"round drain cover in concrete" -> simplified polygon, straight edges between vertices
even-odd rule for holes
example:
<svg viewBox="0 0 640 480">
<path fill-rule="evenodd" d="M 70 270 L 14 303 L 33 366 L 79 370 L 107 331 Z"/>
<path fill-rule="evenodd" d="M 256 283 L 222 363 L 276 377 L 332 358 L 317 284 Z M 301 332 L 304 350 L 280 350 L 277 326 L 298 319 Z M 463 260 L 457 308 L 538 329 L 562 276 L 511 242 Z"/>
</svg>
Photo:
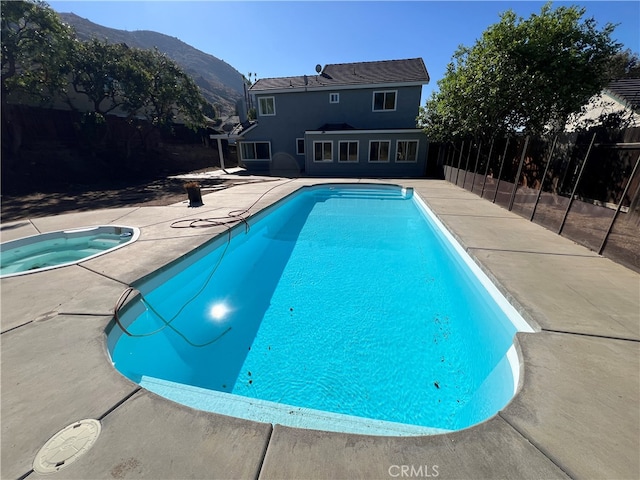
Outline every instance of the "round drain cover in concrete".
<svg viewBox="0 0 640 480">
<path fill-rule="evenodd" d="M 100 433 L 101 429 L 101 425 L 99 421 L 92 419 L 85 419 L 68 426 L 56 434 L 44 444 L 36 456 L 33 465 L 34 471 L 41 474 L 53 473 L 71 464 L 92 447 Z"/>
</svg>

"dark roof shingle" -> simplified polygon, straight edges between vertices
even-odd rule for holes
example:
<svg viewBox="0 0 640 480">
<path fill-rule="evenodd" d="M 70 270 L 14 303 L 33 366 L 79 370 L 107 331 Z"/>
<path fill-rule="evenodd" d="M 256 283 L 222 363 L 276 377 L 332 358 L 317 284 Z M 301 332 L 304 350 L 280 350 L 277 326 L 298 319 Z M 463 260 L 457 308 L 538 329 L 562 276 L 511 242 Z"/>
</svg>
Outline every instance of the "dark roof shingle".
<svg viewBox="0 0 640 480">
<path fill-rule="evenodd" d="M 410 83 L 425 84 L 429 82 L 429 75 L 422 58 L 395 60 L 334 64 L 327 64 L 319 74 L 298 76 L 260 79 L 249 89 L 255 92 L 260 91 L 301 88 L 338 87 L 356 85 L 377 85 Z"/>
<path fill-rule="evenodd" d="M 640 78 L 629 78 L 627 79 L 620 79 L 611 81 L 606 88 L 616 96 L 625 101 L 634 109 L 640 109 Z"/>
</svg>

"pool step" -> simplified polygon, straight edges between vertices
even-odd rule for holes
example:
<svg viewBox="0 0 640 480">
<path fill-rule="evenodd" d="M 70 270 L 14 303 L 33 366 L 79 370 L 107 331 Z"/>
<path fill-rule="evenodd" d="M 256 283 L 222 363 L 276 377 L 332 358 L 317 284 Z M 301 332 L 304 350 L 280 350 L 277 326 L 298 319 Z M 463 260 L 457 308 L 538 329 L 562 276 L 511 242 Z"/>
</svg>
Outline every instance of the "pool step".
<svg viewBox="0 0 640 480">
<path fill-rule="evenodd" d="M 142 375 L 139 383 L 143 388 L 181 404 L 200 410 L 267 423 L 279 424 L 294 427 L 338 432 L 343 431 L 363 434 L 397 436 L 412 436 L 445 433 L 449 430 L 383 421 L 293 406 L 216 391 Z"/>
<path fill-rule="evenodd" d="M 124 242 L 120 238 L 108 237 L 99 237 L 88 241 L 88 247 L 93 248 L 99 250 L 104 250 L 112 248 L 117 246 Z"/>
</svg>

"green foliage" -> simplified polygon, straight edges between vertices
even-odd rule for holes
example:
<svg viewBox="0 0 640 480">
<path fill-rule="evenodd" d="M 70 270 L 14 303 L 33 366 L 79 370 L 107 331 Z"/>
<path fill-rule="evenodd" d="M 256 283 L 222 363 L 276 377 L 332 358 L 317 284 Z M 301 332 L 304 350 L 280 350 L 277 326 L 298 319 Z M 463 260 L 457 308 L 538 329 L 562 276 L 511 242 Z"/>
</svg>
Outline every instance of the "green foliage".
<svg viewBox="0 0 640 480">
<path fill-rule="evenodd" d="M 82 100 L 88 100 L 91 109 L 97 114 L 104 115 L 125 104 L 127 92 L 126 90 L 127 82 L 136 72 L 130 67 L 128 47 L 122 44 L 112 45 L 94 39 L 88 42 L 76 42 L 71 61 L 71 77 L 70 81 L 71 89 L 66 95 L 66 102 L 75 110 L 83 110 L 87 108 Z"/>
<path fill-rule="evenodd" d="M 131 117 L 144 117 L 154 126 L 166 126 L 175 121 L 182 121 L 193 129 L 204 125 L 206 120 L 203 111 L 216 111 L 206 101 L 194 81 L 172 60 L 158 51 L 133 49 L 124 44 L 109 44 L 96 39 L 86 42 L 77 41 L 71 28 L 61 22 L 58 14 L 45 3 L 38 0 L 2 1 L 2 95 L 4 103 L 9 93 L 25 94 L 44 102 L 60 94 L 73 110 L 94 113 L 95 118 L 101 118 L 111 112 L 123 113 Z"/>
<path fill-rule="evenodd" d="M 614 79 L 635 78 L 640 78 L 640 59 L 637 53 L 633 52 L 629 49 L 617 53 L 610 59 L 610 63 L 608 69 L 608 78 L 612 80 Z"/>
<path fill-rule="evenodd" d="M 138 74 L 133 82 L 128 83 L 131 93 L 126 104 L 126 108 L 130 113 L 144 116 L 153 126 L 167 126 L 179 118 L 188 126 L 194 129 L 205 124 L 204 110 L 212 110 L 202 95 L 198 87 L 190 76 L 185 73 L 175 62 L 157 50 L 132 50 L 132 65 L 136 65 Z"/>
<path fill-rule="evenodd" d="M 455 53 L 443 79 L 437 83 L 439 88 L 420 110 L 418 120 L 432 140 L 445 140 L 463 136 L 491 136 L 521 131 L 540 134 L 549 128 L 561 128 L 570 113 L 575 112 L 606 85 L 611 57 L 622 47 L 610 38 L 615 26 L 608 23 L 599 31 L 594 18 L 582 19 L 586 10 L 575 6 L 552 9 L 551 3 L 546 3 L 539 14 L 524 20 L 510 10 L 501 15 L 500 22 L 489 27 L 472 47 L 460 46 Z"/>
<path fill-rule="evenodd" d="M 67 102 L 77 111 L 83 107 L 78 98 L 87 98 L 94 112 L 104 115 L 117 109 L 131 118 L 140 117 L 147 119 L 153 126 L 164 127 L 180 119 L 193 129 L 205 124 L 203 111 L 208 105 L 194 81 L 173 61 L 156 50 L 145 50 L 130 48 L 124 44 L 109 44 L 95 39 L 88 42 L 78 44 L 73 61 L 71 84 L 74 90 L 67 97 Z"/>
<path fill-rule="evenodd" d="M 2 46 L 1 63 L 2 102 L 6 102 L 8 93 L 27 96 L 43 103 L 50 101 L 55 93 L 66 83 L 67 63 L 68 56 L 73 44 L 73 31 L 61 22 L 57 14 L 45 3 L 37 0 L 19 1 L 0 1 Z"/>
</svg>

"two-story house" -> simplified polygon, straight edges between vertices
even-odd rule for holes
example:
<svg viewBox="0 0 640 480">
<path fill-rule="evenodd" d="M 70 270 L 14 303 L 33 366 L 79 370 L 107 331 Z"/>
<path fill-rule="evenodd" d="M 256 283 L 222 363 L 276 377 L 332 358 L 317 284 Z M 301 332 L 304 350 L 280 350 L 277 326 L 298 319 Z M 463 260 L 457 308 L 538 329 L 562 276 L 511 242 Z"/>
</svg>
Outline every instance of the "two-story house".
<svg viewBox="0 0 640 480">
<path fill-rule="evenodd" d="M 428 139 L 416 125 L 423 84 L 429 83 L 429 76 L 422 58 L 411 59 L 337 64 L 317 65 L 317 75 L 259 79 L 250 89 L 257 112 L 257 122 L 240 134 L 238 152 L 241 160 L 249 170 L 293 169 L 310 176 L 349 176 L 412 177 L 424 175 L 428 148 Z"/>
</svg>

